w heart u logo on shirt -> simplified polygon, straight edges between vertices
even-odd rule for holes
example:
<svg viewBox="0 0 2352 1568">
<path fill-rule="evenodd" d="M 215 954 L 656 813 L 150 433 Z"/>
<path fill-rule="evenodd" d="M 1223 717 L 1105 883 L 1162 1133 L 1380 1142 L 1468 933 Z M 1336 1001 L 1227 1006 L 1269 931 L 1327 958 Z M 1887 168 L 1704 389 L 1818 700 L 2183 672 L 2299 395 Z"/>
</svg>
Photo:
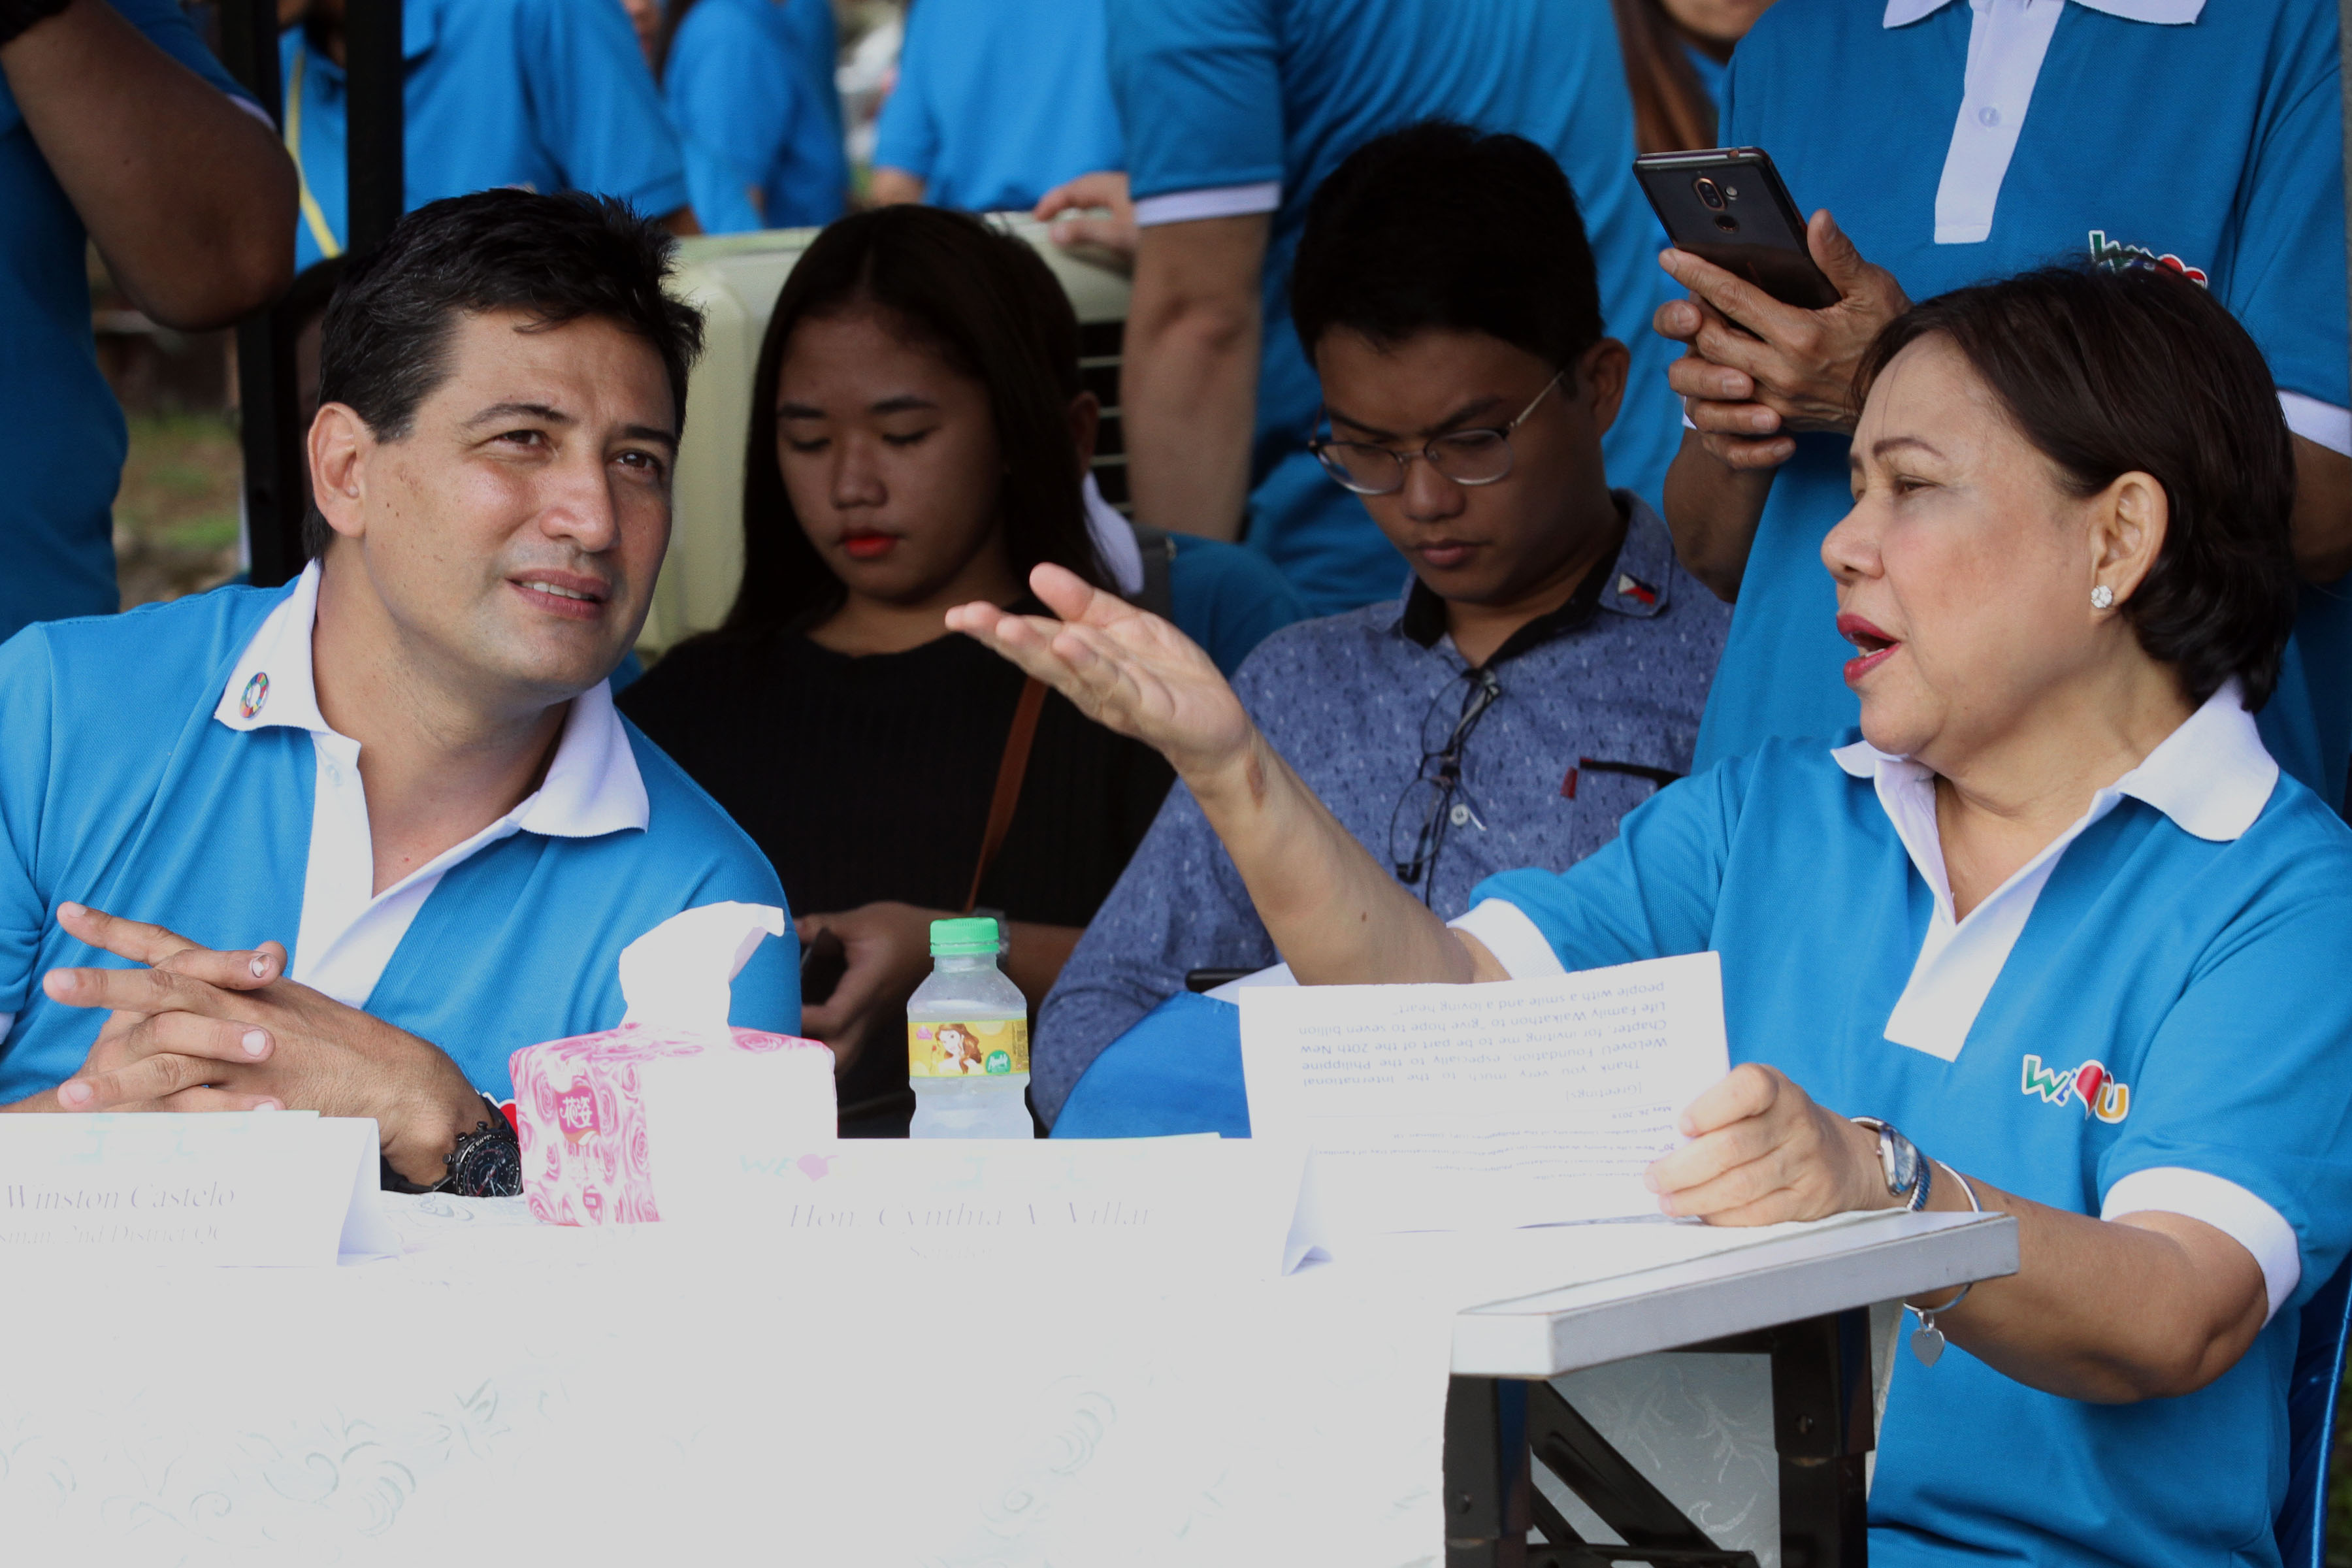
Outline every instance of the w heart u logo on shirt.
<svg viewBox="0 0 2352 1568">
<path fill-rule="evenodd" d="M 2071 1070 L 2045 1068 L 2041 1057 L 2029 1053 L 2022 1058 L 2021 1093 L 2039 1096 L 2044 1103 L 2063 1106 L 2072 1100 L 2079 1101 L 2086 1114 L 2108 1124 L 2119 1123 L 2127 1116 L 2130 1100 L 2130 1088 L 2113 1078 L 2105 1065 L 2094 1058 Z"/>
</svg>

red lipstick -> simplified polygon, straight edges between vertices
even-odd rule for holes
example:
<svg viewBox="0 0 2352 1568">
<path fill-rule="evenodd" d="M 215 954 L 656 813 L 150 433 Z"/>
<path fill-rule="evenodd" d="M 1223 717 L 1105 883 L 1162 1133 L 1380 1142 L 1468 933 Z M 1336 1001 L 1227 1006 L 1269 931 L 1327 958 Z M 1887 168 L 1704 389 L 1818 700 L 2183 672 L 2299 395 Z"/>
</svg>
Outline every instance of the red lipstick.
<svg viewBox="0 0 2352 1568">
<path fill-rule="evenodd" d="M 1888 658 L 1903 645 L 1863 616 L 1842 613 L 1835 621 L 1839 635 L 1860 649 L 1859 656 L 1846 662 L 1843 668 L 1844 680 L 1853 686 Z"/>
</svg>

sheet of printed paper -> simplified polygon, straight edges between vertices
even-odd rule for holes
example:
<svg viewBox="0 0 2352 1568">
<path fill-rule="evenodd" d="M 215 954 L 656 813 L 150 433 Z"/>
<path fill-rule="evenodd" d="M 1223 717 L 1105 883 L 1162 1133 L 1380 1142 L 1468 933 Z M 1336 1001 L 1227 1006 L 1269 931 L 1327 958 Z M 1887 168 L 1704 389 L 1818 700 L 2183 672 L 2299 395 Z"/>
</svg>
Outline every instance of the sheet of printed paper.
<svg viewBox="0 0 2352 1568">
<path fill-rule="evenodd" d="M 1472 985 L 1268 987 L 1242 992 L 1244 1060 L 1254 1138 L 1302 1144 L 1313 1152 L 1307 1186 L 1333 1232 L 1485 1228 L 1656 1215 L 1656 1200 L 1640 1182 L 1644 1166 L 1682 1142 L 1674 1123 L 1680 1110 L 1728 1069 L 1717 957 L 1710 952 L 1535 980 Z"/>
<path fill-rule="evenodd" d="M 1267 1279 L 1294 1268 L 1318 1239 L 1297 1225 L 1305 1152 L 1301 1148 L 1204 1136 L 1041 1142 L 1024 1140 L 850 1140 L 802 1150 L 751 1140 L 672 1138 L 656 1142 L 652 1159 L 664 1223 L 725 1225 L 736 1237 L 771 1247 L 821 1237 L 833 1248 L 869 1237 L 877 1247 L 962 1256 L 1000 1253 L 1034 1259 L 1063 1255 L 1150 1263 L 1189 1273 Z"/>
<path fill-rule="evenodd" d="M 325 1118 L 302 1110 L 261 1113 L 45 1115 L 0 1118 L 0 1255 L 142 1259 L 247 1266 L 333 1266 L 340 1257 L 397 1254 L 401 1244 L 378 1212 L 379 1137 L 373 1120 Z"/>
</svg>

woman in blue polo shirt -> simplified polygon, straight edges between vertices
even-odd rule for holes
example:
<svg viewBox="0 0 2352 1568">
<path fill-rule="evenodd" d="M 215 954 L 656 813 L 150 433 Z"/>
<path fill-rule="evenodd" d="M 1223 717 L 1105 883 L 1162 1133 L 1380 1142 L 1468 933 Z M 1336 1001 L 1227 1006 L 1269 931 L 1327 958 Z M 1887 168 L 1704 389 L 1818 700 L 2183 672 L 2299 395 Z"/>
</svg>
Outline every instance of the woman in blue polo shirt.
<svg viewBox="0 0 2352 1568">
<path fill-rule="evenodd" d="M 1864 358 L 1852 510 L 1825 543 L 1864 729 L 1839 742 L 1780 741 L 1659 793 L 1607 847 L 1562 873 L 1524 869 L 1489 879 L 1451 931 L 1388 877 L 1303 787 L 1199 658 L 1161 627 L 1057 583 L 1036 583 L 1064 624 L 964 605 L 950 616 L 1111 723 L 1159 743 L 1217 829 L 1293 970 L 1313 983 L 1504 979 L 1711 949 L 1720 953 L 1734 1071 L 1683 1112 L 1688 1143 L 1651 1168 L 1664 1212 L 1741 1226 L 1901 1205 L 2002 1210 L 2020 1222 L 2020 1272 L 1913 1304 L 1953 1348 L 1894 1379 L 1870 1506 L 1878 1563 L 2278 1562 L 2270 1530 L 2288 1475 L 2284 1413 L 2299 1307 L 2339 1266 L 2352 1239 L 2352 1072 L 2343 1063 L 2352 1016 L 2352 833 L 2264 752 L 2249 710 L 2270 697 L 2294 614 L 2293 453 L 2260 351 L 2206 292 L 2161 269 L 2047 271 L 1947 295 L 1906 313 Z"/>
</svg>

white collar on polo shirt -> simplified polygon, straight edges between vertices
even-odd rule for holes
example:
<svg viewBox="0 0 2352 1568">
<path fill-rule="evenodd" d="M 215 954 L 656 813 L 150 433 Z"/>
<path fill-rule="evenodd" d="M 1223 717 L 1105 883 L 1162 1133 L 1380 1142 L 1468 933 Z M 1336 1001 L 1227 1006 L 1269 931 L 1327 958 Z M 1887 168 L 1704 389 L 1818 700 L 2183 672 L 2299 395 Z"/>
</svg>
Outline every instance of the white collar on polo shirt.
<svg viewBox="0 0 2352 1568">
<path fill-rule="evenodd" d="M 1957 920 L 1937 826 L 1934 775 L 1924 764 L 1880 752 L 1864 740 L 1833 750 L 1832 755 L 1847 774 L 1874 782 L 1879 801 L 1935 900 L 1934 914 L 1907 984 L 1885 1029 L 1886 1039 L 1948 1061 L 1955 1059 L 2060 856 L 2071 843 L 2127 796 L 2154 806 L 2185 832 L 2211 842 L 2233 841 L 2252 826 L 2274 790 L 2281 771 L 2263 743 L 2235 680 L 2210 698 L 2134 769 L 2095 795 L 2085 814 L 1961 920 Z"/>
<path fill-rule="evenodd" d="M 250 639 L 224 689 L 214 717 L 230 729 L 247 732 L 273 726 L 301 728 L 312 737 L 317 765 L 304 897 L 299 932 L 257 932 L 253 940 L 294 937 L 289 975 L 353 1006 L 362 1006 L 415 914 L 446 872 L 486 847 L 520 831 L 561 837 L 590 837 L 647 826 L 650 809 L 641 773 L 606 686 L 601 681 L 574 699 L 554 756 L 539 788 L 500 818 L 379 894 L 373 891 L 373 852 L 356 742 L 331 729 L 318 708 L 311 656 L 321 567 L 314 561 Z"/>
<path fill-rule="evenodd" d="M 1973 11 L 1962 98 L 1937 194 L 1933 238 L 1937 245 L 1978 243 L 1988 239 L 1996 206 L 2063 5 L 2075 3 L 2130 21 L 2158 25 L 2182 25 L 2196 22 L 2205 0 L 1966 0 Z M 1882 26 L 1890 29 L 1910 25 L 1958 0 L 1887 0 Z"/>
</svg>

